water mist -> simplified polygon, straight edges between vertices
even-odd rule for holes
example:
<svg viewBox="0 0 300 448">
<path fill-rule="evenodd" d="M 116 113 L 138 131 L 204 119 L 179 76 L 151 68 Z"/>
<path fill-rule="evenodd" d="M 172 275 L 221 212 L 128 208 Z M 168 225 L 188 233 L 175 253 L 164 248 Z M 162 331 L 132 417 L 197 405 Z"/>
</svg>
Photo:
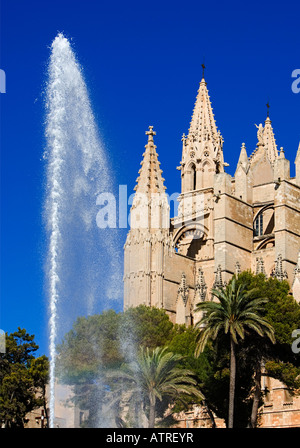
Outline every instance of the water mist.
<svg viewBox="0 0 300 448">
<path fill-rule="evenodd" d="M 96 203 L 98 195 L 103 192 L 114 192 L 114 182 L 105 150 L 98 133 L 82 71 L 69 42 L 62 34 L 58 34 L 52 43 L 46 92 L 46 123 L 45 128 L 47 147 L 45 153 L 47 176 L 45 211 L 48 240 L 48 256 L 46 269 L 49 295 L 50 359 L 50 427 L 54 426 L 56 346 L 58 342 L 78 316 L 91 314 L 113 306 L 122 298 L 122 267 L 121 246 L 116 228 L 98 229 L 95 217 L 99 208 Z"/>
</svg>

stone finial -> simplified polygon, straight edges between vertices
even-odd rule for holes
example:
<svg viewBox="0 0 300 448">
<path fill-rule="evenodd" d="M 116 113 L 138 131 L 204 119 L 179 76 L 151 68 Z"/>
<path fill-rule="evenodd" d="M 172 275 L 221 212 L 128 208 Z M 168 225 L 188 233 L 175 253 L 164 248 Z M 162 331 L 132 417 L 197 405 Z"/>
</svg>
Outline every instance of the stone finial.
<svg viewBox="0 0 300 448">
<path fill-rule="evenodd" d="M 148 143 L 151 142 L 153 142 L 153 136 L 157 134 L 155 133 L 157 132 L 153 131 L 153 126 L 149 126 L 149 131 L 146 131 L 145 134 L 148 135 Z"/>
<path fill-rule="evenodd" d="M 213 286 L 213 288 L 223 288 L 225 285 L 222 278 L 222 270 L 221 265 L 218 265 L 217 269 L 215 273 L 215 280 Z"/>
<path fill-rule="evenodd" d="M 187 285 L 186 284 L 186 275 L 183 271 L 181 278 L 181 282 L 180 285 L 178 289 L 178 296 L 181 296 L 183 300 L 184 304 L 185 305 L 186 305 L 188 297 L 188 293 L 189 289 Z"/>
<path fill-rule="evenodd" d="M 265 275 L 266 277 L 266 274 L 264 265 L 264 261 L 262 257 L 257 257 L 256 260 L 256 275 L 257 275 L 261 273 Z"/>
<path fill-rule="evenodd" d="M 237 261 L 235 265 L 235 273 L 237 277 L 241 272 L 241 266 L 239 262 Z"/>
<path fill-rule="evenodd" d="M 237 166 L 237 169 L 240 165 L 246 173 L 248 172 L 249 168 L 249 160 L 247 154 L 245 143 L 242 143 L 240 154 Z"/>
<path fill-rule="evenodd" d="M 279 254 L 276 259 L 275 262 L 275 266 L 271 274 L 272 277 L 276 278 L 280 281 L 284 281 L 283 280 L 288 278 L 287 272 L 284 270 L 283 269 L 282 256 L 283 255 Z"/>
<path fill-rule="evenodd" d="M 280 147 L 280 151 L 279 158 L 283 159 L 284 158 L 285 158 L 284 148 L 282 147 Z"/>
<path fill-rule="evenodd" d="M 197 300 L 197 297 L 200 301 L 204 301 L 206 297 L 207 289 L 207 287 L 204 276 L 204 273 L 201 267 L 198 269 L 197 282 L 196 280 L 195 291 L 195 297 Z"/>
</svg>

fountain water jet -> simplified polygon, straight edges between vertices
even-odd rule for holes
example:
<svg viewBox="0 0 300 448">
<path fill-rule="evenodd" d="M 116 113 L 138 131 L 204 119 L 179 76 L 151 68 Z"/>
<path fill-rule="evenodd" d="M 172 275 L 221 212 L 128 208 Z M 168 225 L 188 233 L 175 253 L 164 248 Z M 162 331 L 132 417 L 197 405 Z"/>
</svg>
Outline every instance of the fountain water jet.
<svg viewBox="0 0 300 448">
<path fill-rule="evenodd" d="M 47 142 L 45 157 L 47 161 L 47 179 L 45 205 L 45 214 L 48 239 L 48 256 L 46 267 L 49 294 L 50 360 L 50 427 L 54 426 L 56 345 L 65 332 L 69 330 L 76 317 L 102 310 L 115 304 L 122 298 L 122 280 L 121 247 L 117 229 L 98 229 L 96 222 L 96 216 L 99 209 L 96 204 L 97 196 L 103 192 L 113 192 L 114 184 L 106 153 L 99 137 L 81 68 L 71 47 L 69 40 L 59 33 L 52 43 L 48 72 L 48 79 L 46 91 L 46 120 L 45 131 Z"/>
</svg>

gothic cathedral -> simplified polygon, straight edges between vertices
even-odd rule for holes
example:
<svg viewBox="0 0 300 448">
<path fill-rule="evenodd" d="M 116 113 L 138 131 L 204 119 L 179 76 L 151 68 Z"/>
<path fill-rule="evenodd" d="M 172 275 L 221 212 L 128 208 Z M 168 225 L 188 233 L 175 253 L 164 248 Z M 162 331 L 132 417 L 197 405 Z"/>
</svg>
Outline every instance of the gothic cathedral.
<svg viewBox="0 0 300 448">
<path fill-rule="evenodd" d="M 178 215 L 170 219 L 170 205 L 154 140 L 155 133 L 151 125 L 146 133 L 148 138 L 140 169 L 131 210 L 130 227 L 124 248 L 124 309 L 142 304 L 165 309 L 174 323 L 192 325 L 198 317 L 194 313 L 195 304 L 211 298 L 210 291 L 212 287 L 225 285 L 234 274 L 246 270 L 251 270 L 256 273 L 263 272 L 267 277 L 274 276 L 281 280 L 286 279 L 296 300 L 300 300 L 300 144 L 295 159 L 296 177 L 290 177 L 290 162 L 285 157 L 283 147 L 278 150 L 270 118 L 268 113 L 264 125 L 257 126 L 257 144 L 253 153 L 248 157 L 246 147 L 242 145 L 234 177 L 227 173 L 223 155 L 223 138 L 216 124 L 206 83 L 204 76 L 200 83 L 188 134 L 182 136 L 182 156 L 180 164 L 177 168 L 181 176 L 181 193 L 178 198 Z"/>
</svg>

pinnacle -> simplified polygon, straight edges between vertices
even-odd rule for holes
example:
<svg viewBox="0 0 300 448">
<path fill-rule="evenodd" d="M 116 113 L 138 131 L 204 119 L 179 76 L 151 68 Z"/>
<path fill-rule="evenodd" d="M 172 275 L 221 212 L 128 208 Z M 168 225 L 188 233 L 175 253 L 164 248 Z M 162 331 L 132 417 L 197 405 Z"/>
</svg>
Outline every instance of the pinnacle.
<svg viewBox="0 0 300 448">
<path fill-rule="evenodd" d="M 213 143 L 215 139 L 216 140 L 218 133 L 217 127 L 215 121 L 213 110 L 204 76 L 203 77 L 199 86 L 198 92 L 195 104 L 189 130 L 189 136 L 192 136 L 201 140 L 211 140 Z"/>
<path fill-rule="evenodd" d="M 276 141 L 273 129 L 271 120 L 269 116 L 269 110 L 265 122 L 265 126 L 259 123 L 259 126 L 255 125 L 258 129 L 257 134 L 258 141 L 256 150 L 252 154 L 250 158 L 252 162 L 257 151 L 258 147 L 263 147 L 271 164 L 273 164 L 278 157 L 278 153 Z"/>
<path fill-rule="evenodd" d="M 270 117 L 268 116 L 265 122 L 265 125 L 263 135 L 263 139 L 268 156 L 268 157 L 272 164 L 278 157 L 278 152 L 275 138 L 273 130 L 271 123 Z"/>
<path fill-rule="evenodd" d="M 242 145 L 238 162 L 238 165 L 236 166 L 241 166 L 244 170 L 246 172 L 248 171 L 249 165 L 249 160 L 247 155 L 246 146 L 245 148 L 245 143 L 242 143 Z"/>
<path fill-rule="evenodd" d="M 160 163 L 158 160 L 158 155 L 156 151 L 156 146 L 154 145 L 153 136 L 157 134 L 153 130 L 153 126 L 149 126 L 149 131 L 146 131 L 146 135 L 148 136 L 148 141 L 146 146 L 145 144 L 145 151 L 143 155 L 143 159 L 141 162 L 141 167 L 139 171 L 139 176 L 137 179 L 137 184 L 135 188 L 137 192 L 145 194 L 158 193 L 164 193 L 166 188 L 164 185 L 164 180 L 161 174 L 163 172 L 160 168 Z"/>
</svg>

